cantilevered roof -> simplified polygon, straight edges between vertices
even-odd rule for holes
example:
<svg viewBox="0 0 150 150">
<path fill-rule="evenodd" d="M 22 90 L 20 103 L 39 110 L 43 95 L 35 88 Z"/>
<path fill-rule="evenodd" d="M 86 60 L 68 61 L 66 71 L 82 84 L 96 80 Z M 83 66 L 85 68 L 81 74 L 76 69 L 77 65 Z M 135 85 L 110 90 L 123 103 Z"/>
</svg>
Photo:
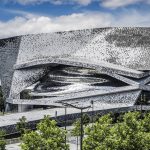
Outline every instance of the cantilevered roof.
<svg viewBox="0 0 150 150">
<path fill-rule="evenodd" d="M 103 28 L 80 30 L 65 32 L 48 33 L 44 34 L 27 35 L 5 39 L 0 40 L 0 77 L 2 81 L 3 90 L 10 103 L 17 103 L 19 93 L 27 87 L 35 83 L 49 71 L 49 68 L 60 64 L 65 65 L 75 66 L 95 69 L 98 72 L 106 74 L 117 78 L 118 79 L 123 80 L 127 83 L 131 83 L 133 89 L 138 84 L 138 88 L 134 92 L 130 92 L 135 94 L 136 99 L 143 88 L 140 84 L 143 82 L 137 83 L 133 78 L 136 78 L 139 82 L 141 78 L 149 76 L 150 64 L 150 28 L 143 28 L 133 27 L 129 28 L 125 27 Z M 149 89 L 149 88 L 145 86 L 145 89 Z"/>
</svg>

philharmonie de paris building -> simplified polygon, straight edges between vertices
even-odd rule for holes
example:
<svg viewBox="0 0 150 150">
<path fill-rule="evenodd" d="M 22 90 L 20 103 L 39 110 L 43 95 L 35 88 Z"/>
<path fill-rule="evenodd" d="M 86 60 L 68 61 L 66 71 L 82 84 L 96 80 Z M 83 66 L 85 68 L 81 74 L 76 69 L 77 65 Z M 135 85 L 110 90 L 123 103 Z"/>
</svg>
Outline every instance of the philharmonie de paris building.
<svg viewBox="0 0 150 150">
<path fill-rule="evenodd" d="M 131 107 L 139 104 L 142 99 L 149 100 L 150 96 L 150 28 L 130 27 L 113 27 L 111 28 L 100 28 L 79 30 L 60 32 L 18 36 L 4 39 L 0 39 L 0 75 L 1 85 L 5 101 L 5 107 L 6 111 L 15 111 L 22 112 L 39 108 L 63 107 L 65 105 L 73 105 L 79 107 L 85 107 L 91 105 L 91 100 L 94 104 L 95 109 L 103 109 L 127 107 Z"/>
</svg>

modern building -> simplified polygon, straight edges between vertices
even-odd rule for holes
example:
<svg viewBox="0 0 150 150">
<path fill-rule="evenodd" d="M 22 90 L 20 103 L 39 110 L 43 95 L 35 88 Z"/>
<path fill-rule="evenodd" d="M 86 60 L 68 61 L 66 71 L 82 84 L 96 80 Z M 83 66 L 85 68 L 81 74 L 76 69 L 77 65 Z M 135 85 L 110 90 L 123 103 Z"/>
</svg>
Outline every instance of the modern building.
<svg viewBox="0 0 150 150">
<path fill-rule="evenodd" d="M 0 40 L 0 74 L 1 84 L 6 102 L 7 110 L 18 109 L 18 111 L 24 111 L 29 108 L 49 106 L 61 106 L 64 104 L 72 104 L 80 106 L 89 106 L 92 99 L 95 105 L 95 106 L 104 108 L 115 107 L 133 106 L 135 104 L 140 100 L 141 94 L 145 101 L 149 99 L 150 83 L 150 28 L 141 28 L 137 27 L 131 28 L 123 27 L 113 28 L 101 28 L 81 30 L 65 32 L 48 33 L 31 35 L 18 36 Z"/>
</svg>

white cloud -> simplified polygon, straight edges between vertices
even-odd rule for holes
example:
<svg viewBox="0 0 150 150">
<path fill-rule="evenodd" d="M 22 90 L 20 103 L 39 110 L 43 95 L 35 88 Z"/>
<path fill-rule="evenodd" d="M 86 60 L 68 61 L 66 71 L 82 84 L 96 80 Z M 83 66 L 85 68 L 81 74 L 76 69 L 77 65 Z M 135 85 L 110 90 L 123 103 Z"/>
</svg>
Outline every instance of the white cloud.
<svg viewBox="0 0 150 150">
<path fill-rule="evenodd" d="M 115 16 L 111 14 L 107 13 L 95 12 L 75 13 L 70 15 L 66 15 L 57 17 L 53 17 L 37 16 L 32 15 L 21 17 L 17 17 L 13 19 L 6 22 L 0 22 L 0 38 L 4 38 L 6 37 L 19 35 L 26 34 L 45 33 L 48 32 L 65 31 L 72 30 L 90 28 L 100 27 L 117 26 L 150 26 L 150 14 L 148 13 L 143 14 L 143 13 L 138 12 L 135 10 L 130 10 L 123 12 L 118 16 Z"/>
<path fill-rule="evenodd" d="M 66 4 L 77 4 L 84 5 L 85 6 L 89 4 L 93 1 L 95 0 L 2 0 L 5 1 L 7 3 L 13 2 L 14 3 L 18 3 L 23 5 L 34 4 L 39 4 L 47 2 L 52 3 L 58 5 L 65 3 Z"/>
<path fill-rule="evenodd" d="M 24 17 L 17 17 L 9 21 L 5 22 L 0 22 L 0 37 L 2 38 L 17 35 L 23 34 L 49 32 L 62 31 L 66 30 L 64 31 L 79 29 L 92 28 L 102 26 L 109 26 L 111 23 L 111 16 L 110 14 L 98 13 L 80 13 L 76 14 L 72 14 L 67 16 L 51 17 L 40 16 Z"/>
<path fill-rule="evenodd" d="M 108 8 L 113 8 L 124 7 L 125 6 L 134 4 L 142 2 L 140 3 L 143 3 L 150 4 L 150 0 L 101 0 L 101 4 L 99 5 L 101 5 Z"/>
<path fill-rule="evenodd" d="M 86 6 L 96 1 L 100 3 L 100 5 L 104 7 L 111 8 L 116 9 L 114 8 L 122 7 L 138 3 L 142 2 L 140 3 L 150 4 L 150 0 L 1 0 L 7 3 L 18 3 L 24 5 L 35 4 L 39 4 L 47 2 L 57 5 L 66 4 L 77 4 L 81 5 Z"/>
<path fill-rule="evenodd" d="M 150 13 L 148 12 L 139 12 L 136 10 L 130 10 L 126 9 L 123 13 L 119 14 L 119 16 L 115 16 L 115 18 L 116 18 L 114 23 L 112 23 L 116 26 L 130 26 L 128 27 L 132 26 L 130 27 L 135 26 L 146 27 L 150 27 Z"/>
<path fill-rule="evenodd" d="M 81 5 L 85 5 L 85 6 L 90 4 L 92 1 L 93 0 L 74 0 Z"/>
<path fill-rule="evenodd" d="M 35 4 L 47 2 L 50 2 L 52 0 L 3 0 L 4 2 L 9 3 L 18 3 L 24 5 L 31 4 Z"/>
<path fill-rule="evenodd" d="M 85 6 L 90 5 L 88 4 L 93 3 L 91 2 L 96 0 L 46 0 L 49 1 L 49 2 L 57 5 L 64 4 L 77 4 Z M 41 2 L 43 2 L 42 0 Z"/>
</svg>

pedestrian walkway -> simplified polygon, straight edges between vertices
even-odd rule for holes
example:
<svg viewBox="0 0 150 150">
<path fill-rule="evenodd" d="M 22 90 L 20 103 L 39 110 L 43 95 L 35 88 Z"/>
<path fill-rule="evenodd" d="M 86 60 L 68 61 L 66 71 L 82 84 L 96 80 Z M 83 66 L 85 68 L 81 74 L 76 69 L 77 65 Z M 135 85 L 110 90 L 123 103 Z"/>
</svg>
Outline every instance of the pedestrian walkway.
<svg viewBox="0 0 150 150">
<path fill-rule="evenodd" d="M 27 112 L 17 113 L 7 114 L 3 116 L 0 116 L 0 127 L 6 126 L 9 125 L 13 125 L 17 123 L 15 122 L 18 122 L 20 117 L 25 116 L 28 122 L 29 121 L 34 121 L 43 119 L 44 115 L 50 115 L 52 117 L 57 117 L 55 116 L 57 113 L 57 116 L 65 115 L 65 108 L 54 108 L 52 109 L 48 109 L 44 110 L 42 109 L 38 110 L 34 110 Z M 102 105 L 97 107 L 96 104 L 94 107 L 94 111 L 101 110 L 111 109 L 116 108 L 127 107 L 127 105 L 125 104 L 108 104 L 105 103 L 104 106 L 102 103 Z M 79 109 L 71 108 L 67 108 L 67 114 L 71 114 L 80 113 L 80 110 Z M 92 111 L 92 108 L 88 108 L 88 109 L 83 110 L 83 112 L 90 111 Z"/>
</svg>

